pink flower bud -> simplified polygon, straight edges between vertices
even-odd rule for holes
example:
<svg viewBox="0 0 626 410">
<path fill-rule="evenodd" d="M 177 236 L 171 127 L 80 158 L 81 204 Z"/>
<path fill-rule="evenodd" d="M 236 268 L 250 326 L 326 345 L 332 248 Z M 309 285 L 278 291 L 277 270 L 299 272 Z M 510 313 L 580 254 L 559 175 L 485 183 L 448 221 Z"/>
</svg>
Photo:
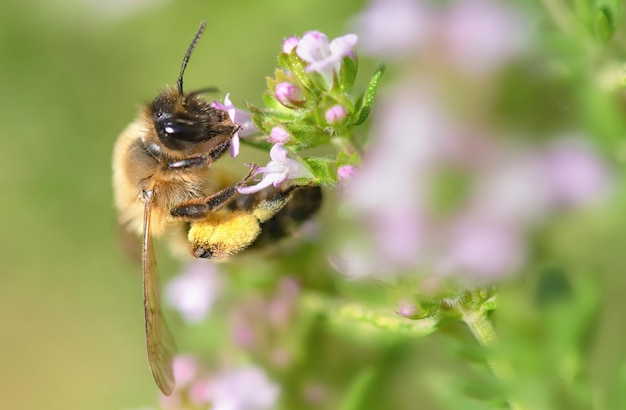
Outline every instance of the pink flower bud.
<svg viewBox="0 0 626 410">
<path fill-rule="evenodd" d="M 330 124 L 334 124 L 338 123 L 342 121 L 346 118 L 347 114 L 347 110 L 341 105 L 337 104 L 332 107 L 326 111 L 325 116 L 326 121 Z"/>
<path fill-rule="evenodd" d="M 343 165 L 338 168 L 337 172 L 338 180 L 341 182 L 345 182 L 349 180 L 357 173 L 358 169 L 356 166 L 352 165 Z"/>
<path fill-rule="evenodd" d="M 281 82 L 276 85 L 275 90 L 275 98 L 282 104 L 288 107 L 300 104 L 305 101 L 305 97 L 301 89 L 295 85 L 291 83 L 287 82 Z"/>
<path fill-rule="evenodd" d="M 270 135 L 267 139 L 267 141 L 275 144 L 278 143 L 285 143 L 290 139 L 290 135 L 287 130 L 280 126 L 276 126 L 272 128 Z"/>
</svg>

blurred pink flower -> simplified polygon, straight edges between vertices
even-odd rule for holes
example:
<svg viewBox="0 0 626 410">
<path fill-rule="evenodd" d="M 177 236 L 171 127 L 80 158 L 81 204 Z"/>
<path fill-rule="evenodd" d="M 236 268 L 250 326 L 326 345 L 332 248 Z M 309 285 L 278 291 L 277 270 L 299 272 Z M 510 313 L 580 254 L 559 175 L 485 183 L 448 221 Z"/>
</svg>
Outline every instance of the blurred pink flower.
<svg viewBox="0 0 626 410">
<path fill-rule="evenodd" d="M 352 211 L 369 242 L 349 244 L 340 252 L 329 257 L 330 264 L 350 279 L 370 277 L 386 280 L 392 279 L 396 272 L 430 272 L 444 276 L 453 275 L 462 280 L 495 281 L 520 271 L 527 257 L 528 232 L 564 205 L 580 204 L 602 196 L 608 189 L 610 179 L 606 164 L 586 145 L 566 140 L 558 141 L 546 149 L 522 143 L 518 140 L 498 138 L 472 124 L 458 124 L 438 95 L 436 88 L 406 81 L 398 84 L 382 95 L 373 113 L 372 140 L 357 174 L 346 183 L 343 192 L 346 204 Z M 435 199 L 440 175 L 451 170 L 462 173 L 466 186 L 459 192 L 452 209 L 441 212 Z"/>
<path fill-rule="evenodd" d="M 179 355 L 174 358 L 173 365 L 174 378 L 176 383 L 176 388 L 181 389 L 185 387 L 195 379 L 199 372 L 199 364 L 197 359 L 191 355 Z"/>
<path fill-rule="evenodd" d="M 269 322 L 274 326 L 279 327 L 283 327 L 288 325 L 292 316 L 293 316 L 297 302 L 297 298 L 300 293 L 300 284 L 295 278 L 287 277 L 280 280 L 277 291 L 273 298 L 269 300 L 267 311 Z"/>
<path fill-rule="evenodd" d="M 337 177 L 340 182 L 346 182 L 354 177 L 358 171 L 358 167 L 357 167 L 353 165 L 344 165 L 337 168 Z"/>
<path fill-rule="evenodd" d="M 280 392 L 280 387 L 269 380 L 263 369 L 254 366 L 250 366 L 233 369 L 226 369 L 212 374 L 201 368 L 196 358 L 189 356 L 176 356 L 174 363 L 174 369 L 177 385 L 171 396 L 158 395 L 161 408 L 169 410 L 179 410 L 190 405 L 195 407 L 207 408 L 207 406 L 213 410 L 269 410 L 274 409 Z"/>
<path fill-rule="evenodd" d="M 247 316 L 245 311 L 234 311 L 230 317 L 230 335 L 233 342 L 238 347 L 246 349 L 252 349 L 258 341 L 256 333 L 256 329 L 254 329 L 250 319 Z"/>
<path fill-rule="evenodd" d="M 489 215 L 493 219 L 519 226 L 532 226 L 543 220 L 552 210 L 551 206 L 550 195 L 545 173 L 542 168 L 541 157 L 536 151 L 518 146 L 514 147 L 504 147 L 497 144 L 497 148 L 493 150 L 490 157 L 484 159 L 483 167 L 478 170 L 474 178 L 474 187 L 468 200 L 468 207 L 475 215 Z"/>
<path fill-rule="evenodd" d="M 165 299 L 167 303 L 179 312 L 185 321 L 191 324 L 202 321 L 208 313 L 219 293 L 221 286 L 221 281 L 215 264 L 209 261 L 196 259 L 185 268 L 182 273 L 171 280 L 167 285 L 165 289 Z"/>
<path fill-rule="evenodd" d="M 395 270 L 374 251 L 370 247 L 364 246 L 358 246 L 354 243 L 350 243 L 343 248 L 339 253 L 328 255 L 328 261 L 330 266 L 350 280 L 359 280 L 371 277 L 384 281 L 393 282 L 395 279 Z"/>
<path fill-rule="evenodd" d="M 354 24 L 355 29 L 362 41 L 362 48 L 365 53 L 376 56 L 389 57 L 408 57 L 421 51 L 432 40 L 437 23 L 435 12 L 427 1 L 417 0 L 373 0 L 365 11 L 356 17 Z"/>
<path fill-rule="evenodd" d="M 368 150 L 364 155 L 362 166 L 345 190 L 347 202 L 360 211 L 377 213 L 393 208 L 414 209 L 419 207 L 425 197 L 433 167 L 438 164 L 448 144 L 450 118 L 446 116 L 435 93 L 427 86 L 407 82 L 398 84 L 381 96 L 373 111 L 372 135 L 375 136 Z"/>
<path fill-rule="evenodd" d="M 399 267 L 411 267 L 423 260 L 426 248 L 427 236 L 428 228 L 426 218 L 419 212 L 419 205 L 411 208 L 401 206 L 392 206 L 386 209 L 377 211 L 376 217 L 373 221 L 375 245 L 384 259 L 389 261 Z"/>
<path fill-rule="evenodd" d="M 526 50 L 530 44 L 530 35 L 529 22 L 524 13 L 511 5 L 498 0 L 463 0 L 447 3 L 440 7 L 435 7 L 431 2 L 424 0 L 372 0 L 368 8 L 355 19 L 355 30 L 361 39 L 364 52 L 371 55 L 410 60 L 420 56 L 434 63 L 442 54 L 445 58 L 442 63 L 456 67 L 468 74 L 489 74 Z"/>
<path fill-rule="evenodd" d="M 612 183 L 611 173 L 608 165 L 589 144 L 581 138 L 562 138 L 554 142 L 547 150 L 544 157 L 544 170 L 551 194 L 557 204 L 568 206 L 581 206 L 596 202 L 606 198 L 610 190 Z"/>
<path fill-rule="evenodd" d="M 326 35 L 318 31 L 311 31 L 304 34 L 297 45 L 296 52 L 301 59 L 308 63 L 306 70 L 310 72 L 317 72 L 322 75 L 328 88 L 332 87 L 334 83 L 334 79 L 338 74 L 340 70 L 343 57 L 354 56 L 354 47 L 358 40 L 356 34 L 348 34 L 334 39 L 329 43 Z"/>
<path fill-rule="evenodd" d="M 280 392 L 280 387 L 269 379 L 264 371 L 260 368 L 252 366 L 248 366 L 233 370 L 228 370 L 218 374 L 213 377 L 208 384 L 208 396 L 212 405 L 211 410 L 270 410 L 275 409 Z"/>
<path fill-rule="evenodd" d="M 435 269 L 438 273 L 446 275 L 455 275 L 460 278 L 472 279 L 480 281 L 485 280 L 492 282 L 518 272 L 525 261 L 526 253 L 525 235 L 514 227 L 496 219 L 475 215 L 467 215 L 454 222 L 445 243 L 443 255 L 439 255 Z"/>
<path fill-rule="evenodd" d="M 523 13 L 512 5 L 498 0 L 463 0 L 452 3 L 443 15 L 441 26 L 444 48 L 447 55 L 453 64 L 469 74 L 487 74 L 499 68 L 530 47 L 530 35 L 529 22 Z"/>
</svg>

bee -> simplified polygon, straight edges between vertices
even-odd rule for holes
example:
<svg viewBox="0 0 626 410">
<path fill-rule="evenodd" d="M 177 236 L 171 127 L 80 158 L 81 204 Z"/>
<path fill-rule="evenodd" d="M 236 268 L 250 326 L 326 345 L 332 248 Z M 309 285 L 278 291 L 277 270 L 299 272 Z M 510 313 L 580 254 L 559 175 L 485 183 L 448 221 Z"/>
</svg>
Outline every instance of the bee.
<svg viewBox="0 0 626 410">
<path fill-rule="evenodd" d="M 121 225 L 142 238 L 142 258 L 144 317 L 148 360 L 151 372 L 158 387 L 166 395 L 171 395 L 175 384 L 172 367 L 175 345 L 160 308 L 158 276 L 152 245 L 152 237 L 184 235 L 192 256 L 201 258 L 224 259 L 258 243 L 283 236 L 318 210 L 321 196 L 319 186 L 299 187 L 291 186 L 267 189 L 256 194 L 240 195 L 237 190 L 251 179 L 257 166 L 251 165 L 247 174 L 232 185 L 221 185 L 211 170 L 211 165 L 227 151 L 239 126 L 233 123 L 227 112 L 214 106 L 200 95 L 217 90 L 210 88 L 189 92 L 183 90 L 183 76 L 191 55 L 205 28 L 202 22 L 184 56 L 176 86 L 169 86 L 159 93 L 153 101 L 141 107 L 137 117 L 120 135 L 115 143 L 113 155 L 113 181 L 115 201 Z"/>
</svg>

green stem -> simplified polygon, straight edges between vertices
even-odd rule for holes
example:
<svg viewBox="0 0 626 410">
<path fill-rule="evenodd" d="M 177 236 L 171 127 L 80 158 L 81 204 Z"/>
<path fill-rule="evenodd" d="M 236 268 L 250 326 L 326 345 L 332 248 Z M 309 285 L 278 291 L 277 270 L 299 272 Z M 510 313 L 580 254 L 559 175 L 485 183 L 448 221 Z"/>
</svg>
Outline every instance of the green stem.
<svg viewBox="0 0 626 410">
<path fill-rule="evenodd" d="M 462 319 L 468 326 L 470 330 L 482 347 L 487 348 L 491 348 L 496 340 L 496 334 L 494 328 L 485 311 L 481 309 L 474 311 L 468 311 L 461 309 Z M 497 379 L 506 386 L 511 386 L 513 377 L 513 371 L 509 364 L 501 361 L 490 358 L 488 364 Z M 524 410 L 524 406 L 509 396 L 507 400 L 512 410 Z"/>
<path fill-rule="evenodd" d="M 368 308 L 356 303 L 341 303 L 317 293 L 305 293 L 301 299 L 302 306 L 311 311 L 315 312 L 328 318 L 333 322 L 338 323 L 341 327 L 341 323 L 345 321 L 373 327 L 383 331 L 406 335 L 412 337 L 424 337 L 436 331 L 438 327 L 439 321 L 437 317 L 427 317 L 415 320 L 408 320 L 393 314 L 382 312 Z"/>
</svg>

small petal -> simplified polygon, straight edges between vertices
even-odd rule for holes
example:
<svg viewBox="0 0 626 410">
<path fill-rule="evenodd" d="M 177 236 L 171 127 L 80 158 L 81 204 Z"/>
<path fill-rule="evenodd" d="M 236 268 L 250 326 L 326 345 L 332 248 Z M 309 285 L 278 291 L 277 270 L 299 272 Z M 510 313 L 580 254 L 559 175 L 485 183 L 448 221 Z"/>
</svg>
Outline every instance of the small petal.
<svg viewBox="0 0 626 410">
<path fill-rule="evenodd" d="M 358 41 L 358 36 L 355 34 L 347 34 L 345 35 L 334 39 L 329 43 L 329 48 L 331 55 L 336 56 L 335 58 L 343 59 L 344 57 L 349 56 L 353 58 L 355 57 L 354 52 L 354 48 Z"/>
<path fill-rule="evenodd" d="M 270 155 L 271 161 L 264 167 L 258 168 L 254 175 L 265 174 L 260 182 L 255 185 L 238 188 L 238 192 L 244 194 L 248 194 L 257 192 L 272 185 L 277 187 L 283 182 L 289 179 L 293 179 L 309 177 L 310 178 L 313 176 L 306 166 L 297 161 L 287 157 L 287 152 L 282 143 L 276 143 L 270 151 Z"/>
<path fill-rule="evenodd" d="M 231 121 L 236 124 L 239 119 L 237 113 L 241 110 L 237 110 L 232 103 L 229 97 L 229 93 L 225 95 L 223 104 L 215 100 L 211 105 L 211 106 L 227 112 Z M 239 132 L 238 130 L 231 139 L 229 148 L 229 152 L 232 158 L 234 158 L 238 155 L 240 147 Z M 249 123 L 250 119 L 249 115 L 248 113 L 247 120 L 245 120 L 245 115 L 243 116 L 245 121 Z"/>
<path fill-rule="evenodd" d="M 240 144 L 238 130 L 233 136 L 230 142 L 229 152 L 231 157 L 234 158 L 239 154 Z M 233 123 L 237 125 L 236 116 L 236 110 L 229 97 L 229 92 L 224 99 L 224 105 L 225 105 L 230 118 Z"/>
<path fill-rule="evenodd" d="M 238 192 L 242 194 L 250 194 L 258 192 L 268 187 L 272 186 L 276 186 L 283 182 L 286 178 L 286 175 L 278 174 L 272 174 L 268 173 L 259 183 L 254 185 L 243 187 L 238 188 Z"/>
<path fill-rule="evenodd" d="M 297 55 L 303 60 L 309 64 L 306 69 L 309 72 L 317 72 L 323 77 L 326 84 L 329 88 L 333 85 L 335 76 L 338 75 L 343 58 L 347 56 L 354 56 L 354 52 L 353 48 L 356 44 L 358 37 L 354 34 L 349 34 L 335 39 L 329 44 L 327 36 L 319 31 L 306 32 L 296 48 Z"/>
<path fill-rule="evenodd" d="M 285 53 L 289 54 L 298 44 L 300 40 L 295 36 L 291 36 L 283 40 L 282 47 L 282 51 Z"/>
<path fill-rule="evenodd" d="M 319 31 L 311 31 L 304 34 L 304 35 L 297 45 L 296 52 L 300 58 L 309 63 L 322 60 L 326 58 L 330 55 L 329 44 L 327 36 Z"/>
</svg>

